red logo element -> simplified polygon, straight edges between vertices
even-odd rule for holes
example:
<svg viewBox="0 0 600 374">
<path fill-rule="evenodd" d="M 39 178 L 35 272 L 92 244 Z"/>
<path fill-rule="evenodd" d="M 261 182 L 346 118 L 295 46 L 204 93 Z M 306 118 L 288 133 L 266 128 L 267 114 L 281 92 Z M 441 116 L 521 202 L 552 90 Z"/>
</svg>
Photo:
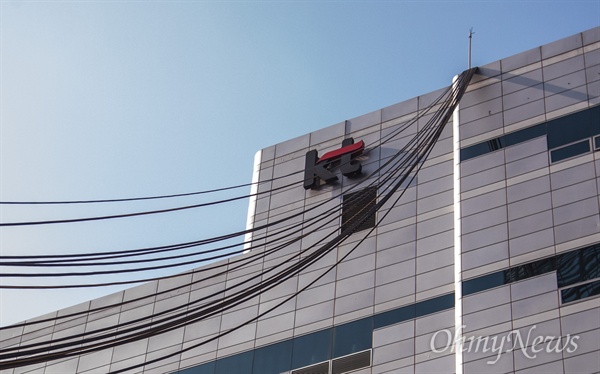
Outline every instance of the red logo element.
<svg viewBox="0 0 600 374">
<path fill-rule="evenodd" d="M 342 156 L 346 154 L 359 154 L 363 152 L 365 145 L 362 140 L 357 143 L 351 144 L 338 149 L 333 151 L 328 152 L 318 159 L 317 164 L 325 161 L 331 161 Z"/>
</svg>

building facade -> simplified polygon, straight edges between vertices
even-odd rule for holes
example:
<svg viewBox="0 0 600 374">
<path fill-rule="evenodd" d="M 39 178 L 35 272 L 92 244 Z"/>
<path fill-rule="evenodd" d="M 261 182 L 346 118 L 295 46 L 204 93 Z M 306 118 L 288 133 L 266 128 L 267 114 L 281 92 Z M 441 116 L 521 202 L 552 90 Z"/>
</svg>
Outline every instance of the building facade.
<svg viewBox="0 0 600 374">
<path fill-rule="evenodd" d="M 209 313 L 169 330 L 104 349 L 8 369 L 1 373 L 96 373 L 100 372 L 161 373 L 363 373 L 599 373 L 600 365 L 600 151 L 600 28 L 595 28 L 478 68 L 452 116 L 423 163 L 415 170 L 393 162 L 415 151 L 410 142 L 429 130 L 428 125 L 444 107 L 443 95 L 456 84 L 364 115 L 261 150 L 255 157 L 255 195 L 248 214 L 247 252 L 177 276 L 139 286 L 38 318 L 49 321 L 2 331 L 2 349 L 20 347 L 79 334 L 105 332 L 143 324 L 146 317 L 178 319 L 180 314 L 191 316 L 197 308 L 254 286 L 257 292 L 227 309 Z M 356 225 L 354 232 L 310 262 L 302 263 L 351 225 L 360 210 L 381 199 L 387 186 L 398 182 L 399 187 L 375 213 Z M 406 171 L 406 180 L 385 179 L 393 168 Z M 296 266 L 270 286 L 278 271 Z"/>
</svg>

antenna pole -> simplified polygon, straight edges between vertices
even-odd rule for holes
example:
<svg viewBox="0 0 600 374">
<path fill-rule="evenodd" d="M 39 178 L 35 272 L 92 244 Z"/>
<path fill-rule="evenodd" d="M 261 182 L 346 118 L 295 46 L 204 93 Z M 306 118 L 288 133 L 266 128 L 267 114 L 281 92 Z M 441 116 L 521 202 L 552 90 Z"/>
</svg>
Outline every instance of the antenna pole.
<svg viewBox="0 0 600 374">
<path fill-rule="evenodd" d="M 471 26 L 469 36 L 469 41 L 468 58 L 468 68 L 471 69 L 471 58 L 472 40 L 472 35 L 474 34 L 473 29 Z"/>
</svg>

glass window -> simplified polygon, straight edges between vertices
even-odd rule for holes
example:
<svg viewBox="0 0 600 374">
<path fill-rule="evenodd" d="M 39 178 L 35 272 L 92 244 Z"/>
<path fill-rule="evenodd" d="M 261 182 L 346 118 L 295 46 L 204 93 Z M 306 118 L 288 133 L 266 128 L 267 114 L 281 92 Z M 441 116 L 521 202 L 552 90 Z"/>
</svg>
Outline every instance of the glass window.
<svg viewBox="0 0 600 374">
<path fill-rule="evenodd" d="M 599 135 L 600 133 L 600 105 L 599 105 L 590 109 L 590 118 L 592 135 Z"/>
<path fill-rule="evenodd" d="M 460 150 L 460 159 L 463 161 L 472 158 L 510 146 L 524 142 L 541 136 L 546 135 L 546 124 L 545 123 L 534 126 L 510 133 L 504 136 L 493 139 L 467 147 Z"/>
<path fill-rule="evenodd" d="M 552 257 L 517 266 L 512 268 L 507 271 L 506 277 L 508 281 L 505 283 L 508 283 L 522 280 L 556 270 L 556 259 Z"/>
<path fill-rule="evenodd" d="M 591 137 L 591 114 L 589 110 L 585 110 L 552 120 L 547 123 L 547 128 L 548 134 L 547 138 L 548 148 L 551 149 L 583 139 Z"/>
<path fill-rule="evenodd" d="M 600 278 L 600 244 L 589 246 L 579 250 L 563 254 L 558 257 L 558 262 L 557 277 L 558 287 L 562 287 L 592 279 Z"/>
<path fill-rule="evenodd" d="M 595 137 L 594 141 L 594 145 L 595 149 L 600 149 L 600 136 L 596 137 Z"/>
<path fill-rule="evenodd" d="M 415 306 L 414 304 L 377 314 L 373 317 L 374 319 L 373 323 L 375 328 L 379 328 L 387 326 L 409 320 L 415 318 Z"/>
<path fill-rule="evenodd" d="M 220 359 L 216 361 L 216 367 L 215 374 L 229 374 L 233 373 L 240 374 L 252 374 L 253 355 L 254 351 L 250 351 L 239 354 Z"/>
<path fill-rule="evenodd" d="M 490 152 L 492 152 L 500 149 L 505 147 L 504 146 L 503 137 L 499 137 L 499 138 L 492 139 L 486 142 Z"/>
<path fill-rule="evenodd" d="M 324 361 L 329 360 L 331 356 L 332 335 L 333 329 L 328 329 L 297 337 L 293 339 L 292 368 L 300 368 Z"/>
<path fill-rule="evenodd" d="M 446 295 L 420 302 L 415 305 L 415 312 L 417 318 L 425 315 L 434 313 L 454 307 L 454 293 Z"/>
<path fill-rule="evenodd" d="M 197 366 L 178 371 L 177 374 L 214 374 L 215 368 L 215 361 L 212 361 L 207 363 Z"/>
<path fill-rule="evenodd" d="M 372 347 L 373 317 L 369 317 L 334 327 L 334 341 L 333 358 L 338 357 L 365 350 Z"/>
<path fill-rule="evenodd" d="M 577 143 L 555 150 L 551 150 L 551 162 L 555 162 L 586 153 L 590 151 L 589 141 L 587 139 L 583 141 L 578 143 Z"/>
<path fill-rule="evenodd" d="M 461 161 L 464 161 L 502 148 L 502 142 L 501 138 L 497 138 L 470 146 L 464 148 L 460 150 L 460 157 Z"/>
<path fill-rule="evenodd" d="M 504 143 L 506 147 L 510 146 L 530 140 L 541 136 L 546 135 L 546 124 L 545 123 L 530 127 L 514 132 L 504 135 Z"/>
<path fill-rule="evenodd" d="M 377 187 L 369 187 L 357 192 L 349 194 L 343 196 L 342 225 L 342 232 L 351 227 L 357 220 L 361 220 L 367 212 L 375 206 L 377 201 Z M 354 231 L 358 231 L 374 227 L 375 225 L 375 215 L 373 209 L 373 213 Z"/>
<path fill-rule="evenodd" d="M 292 350 L 292 339 L 260 348 L 254 351 L 253 373 L 269 374 L 271 373 L 276 374 L 288 371 L 292 368 L 291 364 Z"/>
<path fill-rule="evenodd" d="M 484 276 L 462 282 L 462 292 L 463 296 L 464 296 L 489 289 L 506 284 L 507 282 L 505 275 L 505 271 L 501 271 L 493 273 Z"/>
<path fill-rule="evenodd" d="M 566 303 L 582 299 L 600 294 L 600 281 L 593 282 L 571 288 L 567 289 L 561 290 L 562 303 Z"/>
<path fill-rule="evenodd" d="M 295 370 L 292 371 L 291 374 L 329 374 L 329 362 L 324 362 L 319 364 Z"/>
</svg>

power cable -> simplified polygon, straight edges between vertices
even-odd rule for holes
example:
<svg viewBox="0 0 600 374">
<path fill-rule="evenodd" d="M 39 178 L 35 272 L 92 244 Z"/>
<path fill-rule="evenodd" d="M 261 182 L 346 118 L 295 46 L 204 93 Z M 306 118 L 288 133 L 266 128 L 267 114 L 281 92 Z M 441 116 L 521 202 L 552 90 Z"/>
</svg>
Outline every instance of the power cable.
<svg viewBox="0 0 600 374">
<path fill-rule="evenodd" d="M 158 210 L 119 214 L 104 216 L 89 217 L 69 219 L 37 221 L 11 222 L 0 222 L 0 227 L 6 227 L 57 224 L 95 221 L 111 219 L 124 218 L 172 212 L 191 209 L 239 200 L 265 193 L 269 193 L 276 189 L 272 189 L 254 194 L 244 195 L 207 203 L 190 205 Z M 73 204 L 94 203 L 120 202 L 142 200 L 159 199 L 204 194 L 212 192 L 223 191 L 241 187 L 257 185 L 284 178 L 301 173 L 300 171 L 258 182 L 203 191 L 179 194 L 145 197 L 114 199 L 86 200 L 56 201 L 44 201 L 40 202 L 26 201 L 0 202 L 0 204 L 23 205 Z M 297 181 L 286 186 L 276 188 L 281 189 L 288 187 L 297 183 Z M 421 114 L 416 117 L 419 118 Z"/>
<path fill-rule="evenodd" d="M 419 168 L 420 170 L 420 168 L 422 165 L 422 163 Z M 407 188 L 406 186 L 405 188 Z M 441 134 L 441 131 L 440 132 Z M 438 136 L 439 138 L 439 135 Z M 431 147 L 431 149 L 432 149 L 432 148 Z M 418 163 L 418 162 L 417 161 L 417 163 Z M 413 166 L 413 168 L 414 168 L 414 167 Z M 414 176 L 413 177 L 414 179 Z M 410 183 L 409 184 L 410 186 Z M 389 212 L 389 211 L 388 210 L 388 212 Z M 387 214 L 387 213 L 386 212 L 386 214 Z"/>
<path fill-rule="evenodd" d="M 32 264 L 18 263 L 2 263 L 2 265 L 24 265 L 41 266 L 47 264 L 45 263 L 37 263 Z M 138 260 L 141 261 L 158 261 L 162 259 L 153 259 L 151 260 Z M 22 274 L 10 274 L 6 276 L 20 276 L 24 274 Z M 403 127 L 401 127 L 398 132 L 399 132 L 407 128 L 407 126 Z M 50 274 L 45 274 L 47 275 L 31 275 L 34 276 L 49 276 Z M 156 267 L 147 269 L 145 270 L 153 270 L 157 268 L 158 267 Z M 71 276 L 77 276 L 83 274 L 74 274 Z M 183 263 L 179 266 L 183 265 L 190 264 L 188 263 Z M 109 263 L 101 263 L 105 265 Z M 416 121 L 411 121 L 412 124 Z M 55 273 L 52 273 L 51 275 L 55 275 Z M 94 264 L 87 264 L 90 265 L 96 265 Z M 171 266 L 177 266 L 175 265 L 168 265 Z M 98 274 L 104 274 L 102 273 L 95 273 Z M 393 133 L 389 135 L 394 135 Z M 17 256 L 13 256 L 13 258 L 15 257 Z M 63 256 L 60 257 L 64 257 L 64 254 Z M 200 254 L 199 252 L 198 255 Z"/>
<path fill-rule="evenodd" d="M 278 304 L 264 313 L 235 328 L 221 334 L 216 337 L 210 339 L 199 344 L 186 348 L 186 349 L 170 355 L 161 357 L 153 360 L 144 362 L 144 364 L 132 366 L 115 372 L 115 373 L 119 373 L 126 370 L 130 370 L 141 366 L 151 364 L 172 356 L 192 349 L 200 346 L 218 338 L 234 331 L 242 327 L 247 324 L 252 322 L 256 320 L 272 310 L 290 300 L 298 294 L 296 294 Z M 326 272 L 319 277 L 313 282 L 306 286 L 302 291 L 310 286 L 315 282 L 340 263 L 347 255 L 335 264 Z M 397 184 L 396 190 L 400 186 L 401 182 Z M 398 197 L 393 205 L 396 204 L 400 197 Z M 441 133 L 441 130 L 438 134 L 438 138 Z M 434 148 L 431 146 L 430 151 Z M 390 209 L 385 214 L 389 213 Z M 391 196 L 391 192 L 390 194 L 387 196 Z M 372 232 L 373 228 L 369 233 Z M 365 238 L 369 235 L 367 234 Z"/>
<path fill-rule="evenodd" d="M 383 200 L 379 202 L 377 206 L 377 209 L 384 204 L 391 195 L 393 193 L 399 188 L 403 180 L 404 181 L 408 175 L 408 173 L 406 173 L 400 182 L 397 183 L 395 188 L 387 195 L 386 194 L 387 199 L 381 199 Z M 428 155 L 432 148 L 433 150 L 433 144 L 435 143 L 430 143 L 429 150 L 429 152 L 427 152 Z M 419 165 L 419 161 L 415 162 L 417 163 L 414 163 L 410 170 L 414 169 L 414 168 L 418 163 Z M 441 128 L 440 131 L 437 132 L 437 136 L 438 138 L 441 133 Z M 419 168 L 419 169 L 422 167 L 423 163 L 420 163 Z M 388 212 L 389 214 L 389 209 L 387 213 L 386 211 L 386 216 Z M 444 123 L 444 124 L 448 121 L 442 123 Z M 414 175 L 412 178 L 414 179 Z M 409 187 L 405 187 L 405 189 L 407 188 Z M 359 223 L 362 224 L 362 222 Z M 148 364 L 148 362 L 145 363 Z"/>
</svg>

